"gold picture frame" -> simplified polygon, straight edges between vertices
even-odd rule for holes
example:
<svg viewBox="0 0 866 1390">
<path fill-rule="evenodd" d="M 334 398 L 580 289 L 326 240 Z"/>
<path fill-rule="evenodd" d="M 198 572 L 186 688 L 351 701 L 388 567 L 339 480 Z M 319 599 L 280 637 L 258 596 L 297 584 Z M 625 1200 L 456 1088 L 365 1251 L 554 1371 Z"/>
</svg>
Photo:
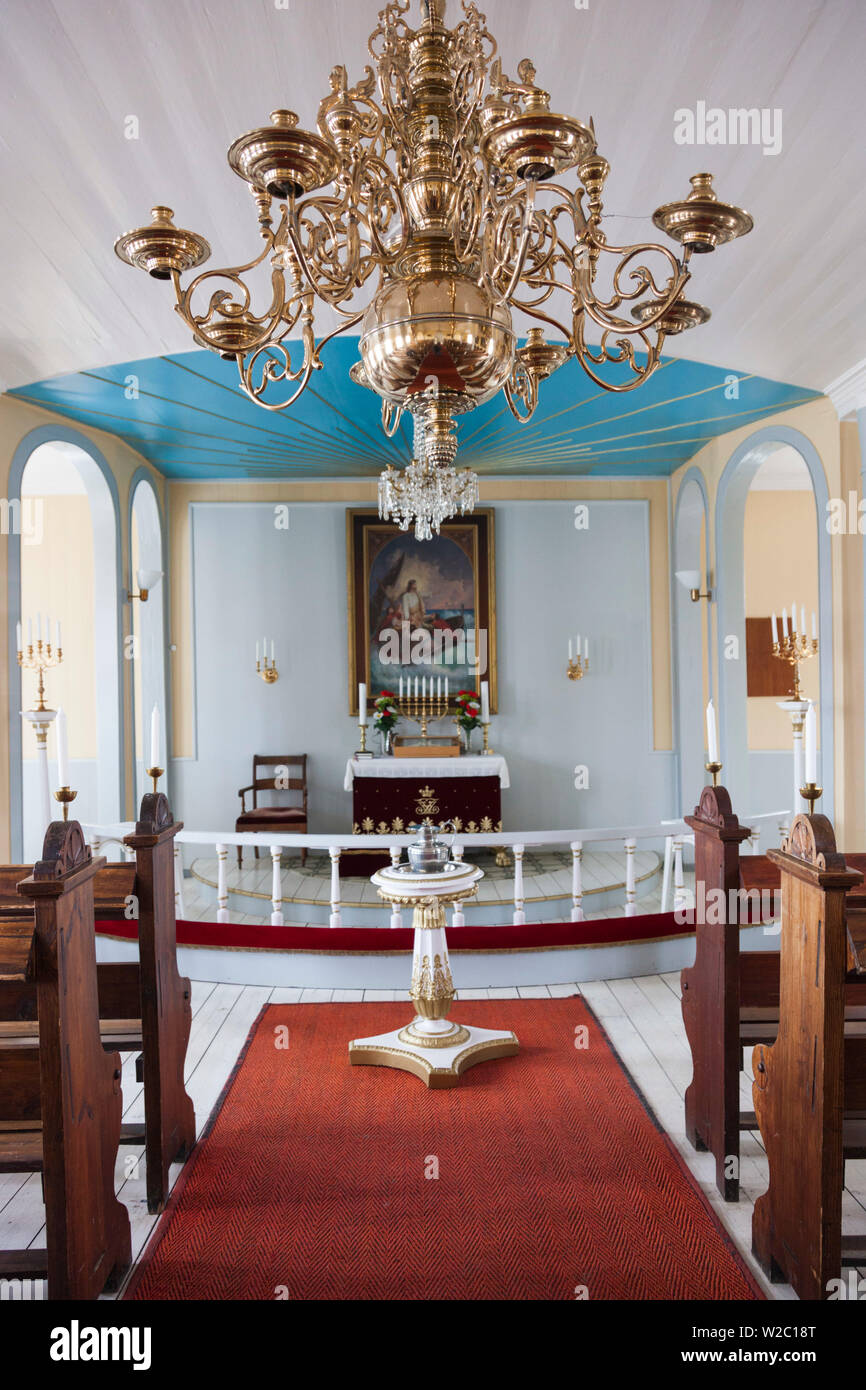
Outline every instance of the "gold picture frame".
<svg viewBox="0 0 866 1390">
<path fill-rule="evenodd" d="M 491 715 L 498 709 L 494 509 L 479 509 L 467 516 L 443 523 L 439 535 L 421 543 L 392 523 L 382 521 L 374 509 L 347 509 L 348 698 L 350 715 L 358 715 L 358 683 L 366 682 L 370 705 L 383 688 L 397 692 L 400 675 L 438 679 L 448 673 L 450 696 L 471 685 L 477 691 L 480 680 L 488 680 Z M 392 653 L 399 647 L 400 658 L 407 655 L 407 643 L 416 643 L 416 653 L 424 654 L 424 631 L 429 632 L 432 661 L 392 662 L 385 666 L 385 645 Z M 408 598 L 419 616 L 395 617 L 396 604 L 404 614 Z M 389 683 L 383 682 L 382 673 L 389 670 Z M 449 713 L 457 712 L 452 698 Z"/>
</svg>

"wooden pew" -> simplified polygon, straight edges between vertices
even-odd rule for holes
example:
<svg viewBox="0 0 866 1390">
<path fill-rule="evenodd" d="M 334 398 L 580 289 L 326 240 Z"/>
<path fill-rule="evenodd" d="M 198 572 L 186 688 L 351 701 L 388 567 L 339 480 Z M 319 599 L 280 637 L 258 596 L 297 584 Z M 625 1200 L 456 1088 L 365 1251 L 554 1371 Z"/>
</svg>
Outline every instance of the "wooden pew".
<svg viewBox="0 0 866 1390">
<path fill-rule="evenodd" d="M 752 1231 L 753 1252 L 770 1279 L 789 1281 L 802 1299 L 827 1299 L 830 1280 L 838 1279 L 842 1265 L 866 1263 L 866 1237 L 841 1237 L 845 1155 L 866 1156 L 866 1024 L 846 1021 L 844 982 L 848 966 L 846 893 L 863 879 L 837 851 L 832 824 L 823 815 L 798 815 L 783 849 L 770 854 L 782 873 L 782 925 L 780 959 L 780 1023 L 775 1043 L 760 1043 L 753 1052 L 755 1110 L 769 1161 L 769 1189 L 755 1204 Z"/>
<path fill-rule="evenodd" d="M 122 1051 L 142 1051 L 140 1079 L 144 1081 L 145 1125 L 123 1125 L 122 1141 L 145 1144 L 148 1211 L 161 1212 L 168 1198 L 170 1164 L 186 1159 L 195 1142 L 195 1116 L 192 1102 L 185 1090 L 183 1075 L 191 1024 L 191 989 L 189 980 L 178 976 L 176 956 L 173 841 L 183 824 L 174 821 L 167 799 L 161 794 L 145 794 L 136 828 L 123 842 L 136 852 L 136 864 L 106 864 L 97 875 L 94 886 L 95 916 L 104 921 L 123 917 L 130 897 L 138 903 L 139 961 L 97 964 L 100 1025 L 105 1048 Z M 32 984 L 0 984 L 0 1039 L 36 1037 L 36 991 Z M 0 921 L 21 913 L 21 898 L 15 895 L 23 869 L 13 866 L 0 869 Z"/>
<path fill-rule="evenodd" d="M 715 1159 L 717 1188 L 727 1201 L 739 1200 L 740 1131 L 758 1127 L 754 1113 L 741 1111 L 739 1095 L 743 1048 L 774 1040 L 778 1029 L 780 970 L 778 950 L 740 951 L 740 927 L 746 920 L 738 890 L 777 888 L 779 880 L 774 858 L 740 857 L 739 846 L 750 834 L 734 815 L 725 787 L 705 787 L 694 815 L 685 819 L 695 833 L 696 904 L 702 895 L 708 908 L 704 920 L 697 920 L 695 965 L 682 971 L 682 1016 L 693 1059 L 693 1078 L 685 1095 L 685 1129 L 694 1148 L 711 1152 Z M 861 903 L 848 912 L 853 935 L 845 997 L 850 1020 L 866 1019 L 866 963 L 857 956 L 866 941 L 866 913 Z M 711 889 L 724 896 L 711 897 Z"/>
<path fill-rule="evenodd" d="M 41 860 L 21 886 L 21 894 L 34 905 L 28 917 L 0 919 L 0 981 L 13 984 L 36 978 L 40 1037 L 35 1047 L 25 1042 L 0 1042 L 0 1172 L 42 1172 L 46 1216 L 46 1249 L 0 1251 L 0 1274 L 8 1278 L 47 1278 L 49 1299 L 92 1299 L 117 1282 L 132 1261 L 129 1215 L 114 1193 L 114 1169 L 121 1128 L 120 1054 L 105 1052 L 100 1039 L 93 923 L 93 881 L 101 861 L 93 862 L 78 822 L 48 826 Z"/>
</svg>

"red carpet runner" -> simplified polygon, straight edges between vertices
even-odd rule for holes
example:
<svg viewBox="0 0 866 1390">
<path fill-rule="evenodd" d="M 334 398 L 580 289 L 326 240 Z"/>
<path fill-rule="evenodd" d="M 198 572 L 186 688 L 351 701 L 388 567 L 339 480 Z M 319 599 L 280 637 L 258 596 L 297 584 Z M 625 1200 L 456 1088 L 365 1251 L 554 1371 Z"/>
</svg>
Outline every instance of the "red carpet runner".
<svg viewBox="0 0 866 1390">
<path fill-rule="evenodd" d="M 479 1065 L 453 1090 L 429 1092 L 416 1077 L 389 1069 L 350 1067 L 346 1049 L 349 1039 L 395 1028 L 407 1020 L 406 1004 L 271 1005 L 261 1016 L 209 1133 L 199 1146 L 137 1272 L 131 1296 L 140 1299 L 548 1299 L 573 1300 L 580 1285 L 590 1299 L 741 1299 L 761 1296 L 727 1236 L 634 1090 L 594 1017 L 579 999 L 459 1002 L 453 1014 L 483 1027 L 512 1028 L 522 1043 L 520 1056 Z M 574 1047 L 579 1025 L 588 1026 L 588 1048 Z M 288 1049 L 275 1047 L 280 1024 L 288 1027 Z"/>
</svg>

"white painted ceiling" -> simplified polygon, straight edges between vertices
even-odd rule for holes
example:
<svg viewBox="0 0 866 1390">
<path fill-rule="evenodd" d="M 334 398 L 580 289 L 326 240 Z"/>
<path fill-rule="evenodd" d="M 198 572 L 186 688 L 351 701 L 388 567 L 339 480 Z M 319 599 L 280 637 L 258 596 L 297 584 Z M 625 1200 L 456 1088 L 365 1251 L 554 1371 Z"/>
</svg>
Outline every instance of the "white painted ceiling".
<svg viewBox="0 0 866 1390">
<path fill-rule="evenodd" d="M 311 126 L 332 65 L 342 61 L 360 77 L 380 0 L 4 0 L 0 65 L 3 312 L 0 322 L 0 388 L 19 386 L 59 374 L 191 348 L 192 341 L 172 308 L 171 289 L 121 265 L 111 250 L 116 234 L 145 221 L 157 201 L 174 207 L 178 223 L 203 233 L 214 247 L 213 265 L 245 261 L 259 251 L 252 199 L 225 162 L 225 149 L 236 135 L 265 121 L 275 106 L 290 106 Z M 594 118 L 601 151 L 613 165 L 606 192 L 609 240 L 656 239 L 649 217 L 658 204 L 685 195 L 691 172 L 713 171 L 720 196 L 747 207 L 757 221 L 751 236 L 696 262 L 690 294 L 713 309 L 708 326 L 667 342 L 665 351 L 819 390 L 864 356 L 866 183 L 866 3 L 862 0 L 592 0 L 581 10 L 570 0 L 482 0 L 510 74 L 522 56 L 532 56 L 555 109 Z M 757 147 L 692 148 L 674 143 L 674 111 L 702 100 L 710 106 L 782 109 L 783 151 L 773 158 Z M 140 139 L 125 139 L 126 117 L 138 117 Z M 459 18 L 459 0 L 449 0 L 448 22 Z"/>
</svg>

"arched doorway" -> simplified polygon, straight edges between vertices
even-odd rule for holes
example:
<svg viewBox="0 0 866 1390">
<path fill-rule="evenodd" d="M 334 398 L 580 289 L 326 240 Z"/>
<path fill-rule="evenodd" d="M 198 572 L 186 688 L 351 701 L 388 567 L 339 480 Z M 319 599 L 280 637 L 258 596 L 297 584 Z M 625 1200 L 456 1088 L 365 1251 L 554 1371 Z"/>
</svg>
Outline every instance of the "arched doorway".
<svg viewBox="0 0 866 1390">
<path fill-rule="evenodd" d="M 768 797 L 775 803 L 770 809 L 793 809 L 790 723 L 770 699 L 760 711 L 748 695 L 746 616 L 755 617 L 755 603 L 779 614 L 794 602 L 807 607 L 807 626 L 811 632 L 810 590 L 814 593 L 820 643 L 819 657 L 810 664 L 807 689 L 818 701 L 820 755 L 819 772 L 824 790 L 822 809 L 832 818 L 834 789 L 833 756 L 832 590 L 829 535 L 824 524 L 829 487 L 815 445 L 797 430 L 776 425 L 755 432 L 733 453 L 719 481 L 715 516 L 718 599 L 718 670 L 723 777 L 736 807 L 747 814 L 761 809 Z M 798 494 L 807 510 L 796 525 L 756 525 L 757 512 L 773 517 L 773 497 L 760 509 L 755 506 L 756 489 L 786 471 L 798 481 L 768 490 Z"/>
<path fill-rule="evenodd" d="M 9 556 L 10 666 L 10 776 L 13 855 L 27 861 L 39 856 L 44 832 L 40 776 L 33 730 L 24 724 L 19 713 L 35 704 L 36 675 L 17 666 L 16 623 L 24 623 L 23 640 L 27 645 L 29 621 L 34 623 L 34 637 L 46 614 L 52 619 L 51 641 L 56 646 L 56 620 L 62 623 L 63 662 L 46 673 L 46 705 L 67 712 L 71 784 L 79 794 L 72 812 L 83 820 L 116 821 L 121 817 L 124 800 L 121 709 L 119 572 L 120 556 L 118 499 L 115 481 L 103 457 L 85 436 L 65 427 L 43 426 L 27 435 L 17 448 L 10 472 L 10 498 L 26 499 L 31 514 L 39 517 L 38 537 L 10 536 Z M 53 726 L 48 739 L 49 785 L 56 783 L 56 740 Z"/>
<path fill-rule="evenodd" d="M 705 706 L 710 694 L 708 608 L 706 600 L 692 601 L 688 588 L 675 578 L 673 586 L 674 617 L 676 636 L 676 695 L 680 814 L 692 812 L 705 780 Z M 703 477 L 695 468 L 687 474 L 678 492 L 674 525 L 674 572 L 696 571 L 700 576 L 699 589 L 704 593 L 710 588 L 708 569 L 708 503 Z"/>
<path fill-rule="evenodd" d="M 155 705 L 159 711 L 162 739 L 166 741 L 168 725 L 166 692 L 165 645 L 165 585 L 161 580 L 150 587 L 146 602 L 136 597 L 131 602 L 131 632 L 133 639 L 130 653 L 132 676 L 135 764 L 135 807 L 139 808 L 142 795 L 152 787 L 145 773 L 149 763 L 151 713 Z M 141 574 L 161 575 L 164 570 L 163 528 L 157 495 L 147 475 L 141 474 L 134 479 L 130 495 L 130 556 L 128 590 L 134 595 L 141 591 Z M 167 747 L 162 742 L 163 766 L 168 768 Z"/>
</svg>

